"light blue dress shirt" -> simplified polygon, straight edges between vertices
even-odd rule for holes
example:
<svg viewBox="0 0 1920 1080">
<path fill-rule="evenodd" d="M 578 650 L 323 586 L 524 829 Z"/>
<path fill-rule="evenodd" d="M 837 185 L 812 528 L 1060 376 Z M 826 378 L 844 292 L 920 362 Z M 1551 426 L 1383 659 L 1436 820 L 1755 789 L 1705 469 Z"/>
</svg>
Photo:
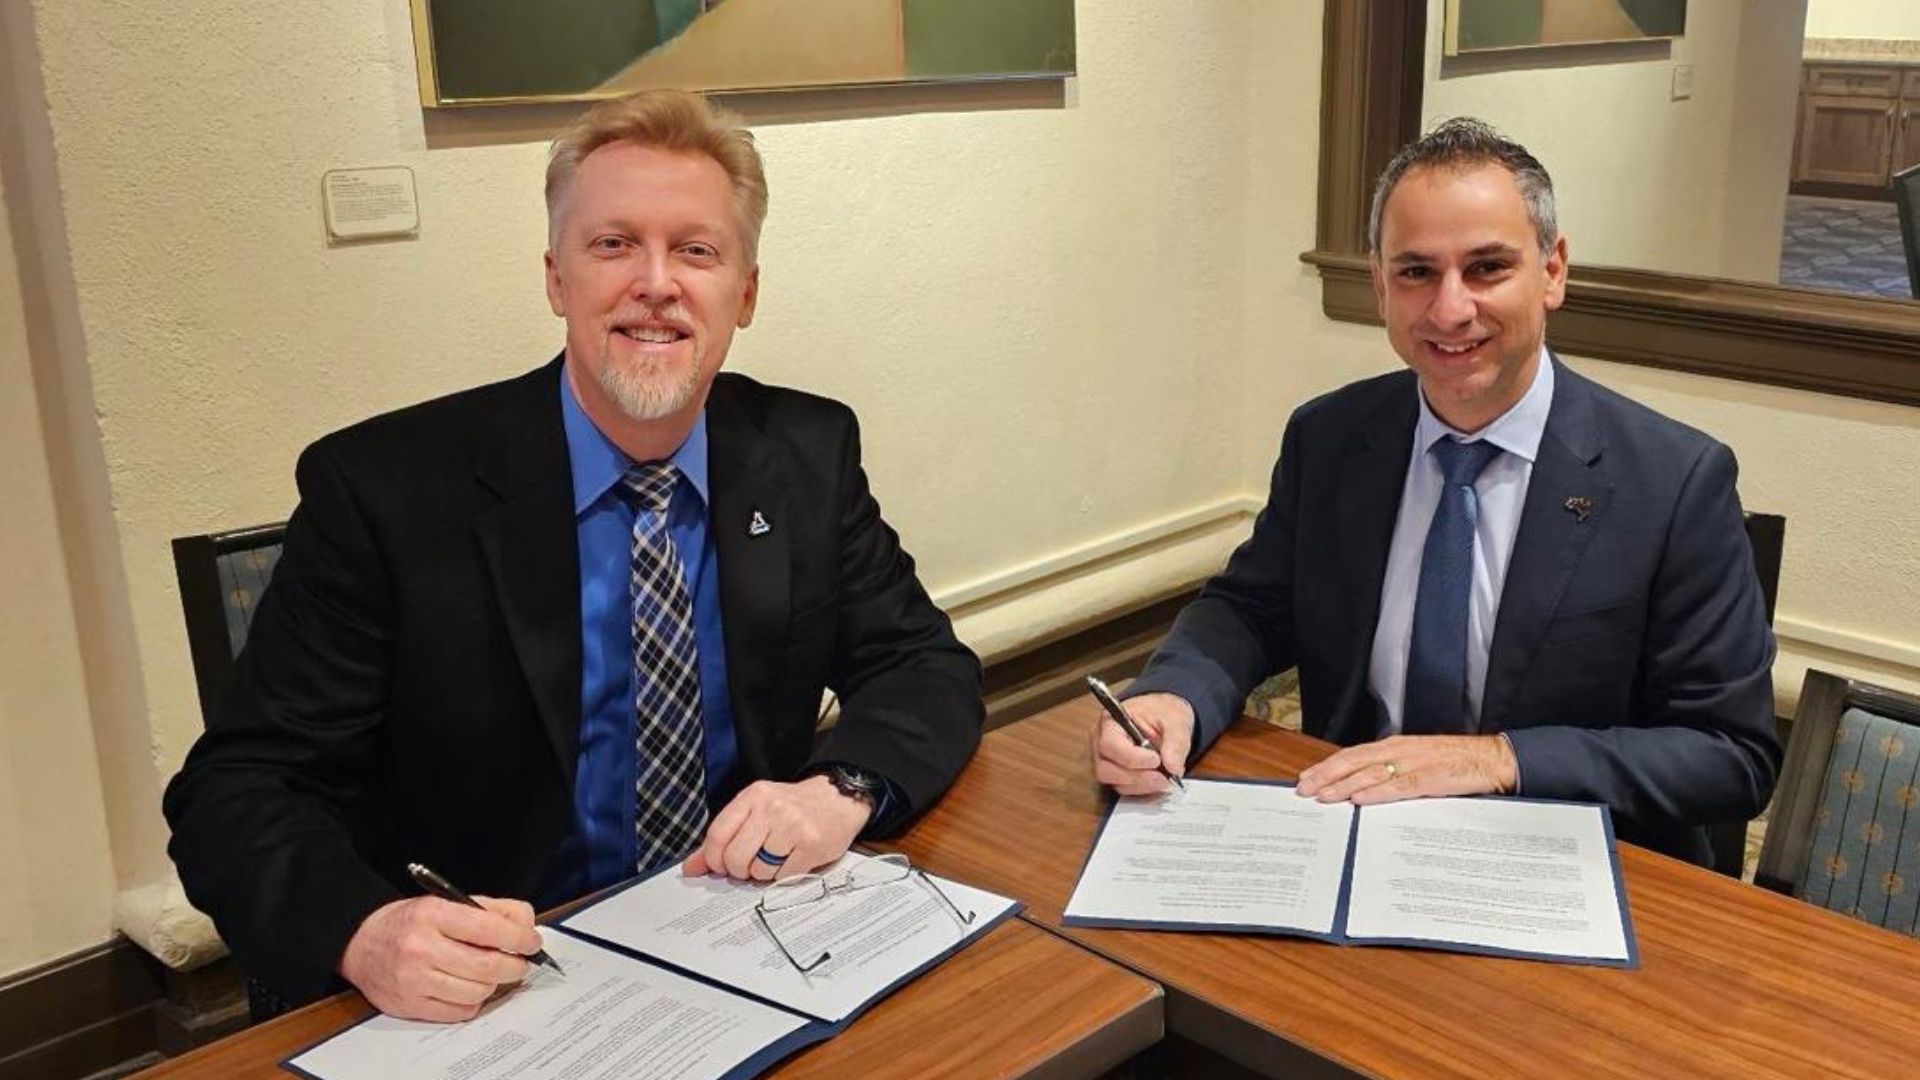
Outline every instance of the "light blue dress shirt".
<svg viewBox="0 0 1920 1080">
<path fill-rule="evenodd" d="M 636 512 L 617 488 L 632 460 L 595 427 L 578 403 L 569 378 L 561 377 L 560 395 L 571 469 L 579 556 L 582 639 L 581 729 L 574 793 L 576 835 L 565 858 L 574 879 L 557 890 L 564 899 L 632 876 L 638 855 L 634 785 L 637 772 L 630 578 L 631 536 Z M 679 553 L 692 606 L 700 683 L 707 799 L 710 810 L 720 808 L 737 790 L 738 749 L 729 700 L 717 557 L 710 533 L 707 423 L 704 411 L 683 443 L 668 460 L 682 472 L 667 511 L 667 529 Z"/>
<path fill-rule="evenodd" d="M 1532 471 L 1552 403 L 1554 378 L 1551 358 L 1543 346 L 1533 383 L 1520 401 L 1486 427 L 1473 434 L 1460 433 L 1437 418 L 1420 392 L 1419 415 L 1382 587 L 1378 620 L 1371 650 L 1368 685 L 1386 720 L 1382 736 L 1400 733 L 1415 601 L 1426 535 L 1441 495 L 1442 475 L 1430 449 L 1439 439 L 1452 435 L 1464 442 L 1486 440 L 1506 451 L 1489 463 L 1474 485 L 1478 504 L 1468 618 L 1467 691 L 1470 713 L 1477 725 L 1483 698 L 1491 643 L 1507 572 Z"/>
</svg>

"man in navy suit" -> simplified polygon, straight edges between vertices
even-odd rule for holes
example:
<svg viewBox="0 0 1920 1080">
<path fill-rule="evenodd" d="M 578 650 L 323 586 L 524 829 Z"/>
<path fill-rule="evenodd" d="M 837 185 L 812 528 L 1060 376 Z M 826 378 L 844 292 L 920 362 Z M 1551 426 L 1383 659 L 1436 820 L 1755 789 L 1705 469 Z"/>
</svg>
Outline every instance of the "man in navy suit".
<svg viewBox="0 0 1920 1080">
<path fill-rule="evenodd" d="M 1372 282 L 1393 349 L 1411 369 L 1353 384 L 1303 405 L 1288 422 L 1268 501 L 1249 538 L 1180 618 L 1129 693 L 1127 707 L 1159 745 L 1159 754 L 1132 745 L 1108 719 L 1092 733 L 1096 775 L 1124 794 L 1163 791 L 1157 764 L 1178 774 L 1234 720 L 1249 689 L 1271 673 L 1298 666 L 1305 731 L 1345 747 L 1300 775 L 1301 794 L 1363 804 L 1426 796 L 1503 793 L 1607 803 L 1620 837 L 1701 864 L 1709 859 L 1704 824 L 1748 819 L 1767 804 L 1779 765 L 1769 672 L 1775 650 L 1742 524 L 1733 454 L 1722 444 L 1602 388 L 1563 366 L 1544 346 L 1545 317 L 1564 301 L 1568 247 L 1555 222 L 1551 182 L 1537 159 L 1477 120 L 1452 120 L 1400 152 L 1376 185 L 1370 233 Z"/>
</svg>

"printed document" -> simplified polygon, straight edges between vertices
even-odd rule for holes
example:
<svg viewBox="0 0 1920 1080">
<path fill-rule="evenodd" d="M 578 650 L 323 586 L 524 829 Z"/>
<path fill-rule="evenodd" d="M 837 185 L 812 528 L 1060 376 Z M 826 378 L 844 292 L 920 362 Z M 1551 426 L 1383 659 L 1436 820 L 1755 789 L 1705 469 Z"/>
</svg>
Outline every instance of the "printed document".
<svg viewBox="0 0 1920 1080">
<path fill-rule="evenodd" d="M 1374 938 L 1449 944 L 1466 943 L 1502 950 L 1625 960 L 1629 954 L 1604 822 L 1592 806 L 1452 797 L 1369 806 L 1361 813 L 1355 848 L 1353 893 L 1345 931 L 1350 939 Z"/>
<path fill-rule="evenodd" d="M 477 1018 L 462 1024 L 436 1024 L 377 1016 L 288 1061 L 291 1069 L 322 1080 L 392 1077 L 455 1080 L 614 1080 L 620 1078 L 719 1080 L 743 1062 L 808 1025 L 805 1018 L 752 1001 L 547 928 L 543 933 L 545 948 L 567 970 L 564 979 L 537 967 L 525 983 L 489 1004 Z"/>
<path fill-rule="evenodd" d="M 1067 915 L 1173 924 L 1283 928 L 1321 935 L 1333 934 L 1354 807 L 1347 803 L 1323 804 L 1296 795 L 1290 786 L 1187 780 L 1185 793 L 1177 790 L 1162 798 L 1125 799 L 1115 806 L 1066 910 Z"/>
<path fill-rule="evenodd" d="M 1185 793 L 1119 800 L 1112 808 L 1062 918 L 1070 926 L 1293 934 L 1352 944 L 1398 944 L 1625 967 L 1639 963 L 1605 806 L 1498 797 L 1418 799 L 1359 808 L 1347 803 L 1319 804 L 1281 783 L 1187 779 Z"/>
<path fill-rule="evenodd" d="M 765 888 L 709 877 L 686 878 L 674 870 L 644 880 L 564 920 L 562 926 L 700 974 L 742 992 L 828 1022 L 838 1022 L 892 986 L 926 967 L 1015 907 L 1011 899 L 938 878 L 931 879 L 972 922 L 963 923 L 918 872 L 888 884 L 828 894 L 821 901 L 765 914 L 765 927 L 753 910 Z M 830 958 L 803 974 L 783 955 L 769 931 L 804 965 L 826 952 Z M 822 875 L 830 879 L 867 858 L 851 851 Z"/>
<path fill-rule="evenodd" d="M 788 891 L 779 910 L 755 912 L 768 886 L 714 878 L 683 878 L 676 866 L 616 891 L 541 932 L 547 949 L 566 970 L 565 978 L 540 969 L 466 1023 L 441 1025 L 374 1017 L 287 1061 L 287 1068 L 319 1080 L 367 1080 L 396 1076 L 466 1080 L 530 1077 L 536 1080 L 739 1080 L 759 1073 L 789 1053 L 837 1034 L 858 1012 L 989 930 L 1018 906 L 1009 898 L 914 872 L 890 881 L 884 864 L 872 860 L 864 887 L 846 888 L 846 872 L 871 861 L 851 852 L 823 874 L 817 891 Z M 779 951 L 781 943 L 811 970 L 803 973 Z"/>
</svg>

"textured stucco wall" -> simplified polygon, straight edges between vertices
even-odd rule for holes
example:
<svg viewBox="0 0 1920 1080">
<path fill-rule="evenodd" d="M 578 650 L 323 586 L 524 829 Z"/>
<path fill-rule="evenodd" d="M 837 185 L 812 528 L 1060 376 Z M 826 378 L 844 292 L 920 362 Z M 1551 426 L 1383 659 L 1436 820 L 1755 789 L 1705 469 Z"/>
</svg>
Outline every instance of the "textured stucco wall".
<svg viewBox="0 0 1920 1080">
<path fill-rule="evenodd" d="M 106 836 L 101 787 L 64 554 L 54 510 L 55 490 L 41 420 L 8 199 L 21 194 L 0 189 L 0 509 L 0 641 L 0 976 L 103 941 L 109 934 L 114 878 Z"/>
</svg>

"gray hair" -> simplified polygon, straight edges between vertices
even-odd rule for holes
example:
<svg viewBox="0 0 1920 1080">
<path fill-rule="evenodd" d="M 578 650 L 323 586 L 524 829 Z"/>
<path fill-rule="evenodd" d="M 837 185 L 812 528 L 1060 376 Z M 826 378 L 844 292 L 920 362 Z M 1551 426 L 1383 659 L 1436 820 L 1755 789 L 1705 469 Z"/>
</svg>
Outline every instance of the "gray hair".
<svg viewBox="0 0 1920 1080">
<path fill-rule="evenodd" d="M 1458 117 L 1446 120 L 1419 139 L 1402 148 L 1381 173 L 1374 187 L 1369 220 L 1368 241 L 1370 253 L 1379 254 L 1384 206 L 1393 189 L 1409 173 L 1417 169 L 1446 169 L 1460 171 L 1484 165 L 1500 165 L 1512 175 L 1524 202 L 1542 255 L 1549 255 L 1559 235 L 1551 180 L 1544 166 L 1523 146 L 1499 134 L 1490 124 L 1472 117 Z"/>
</svg>

